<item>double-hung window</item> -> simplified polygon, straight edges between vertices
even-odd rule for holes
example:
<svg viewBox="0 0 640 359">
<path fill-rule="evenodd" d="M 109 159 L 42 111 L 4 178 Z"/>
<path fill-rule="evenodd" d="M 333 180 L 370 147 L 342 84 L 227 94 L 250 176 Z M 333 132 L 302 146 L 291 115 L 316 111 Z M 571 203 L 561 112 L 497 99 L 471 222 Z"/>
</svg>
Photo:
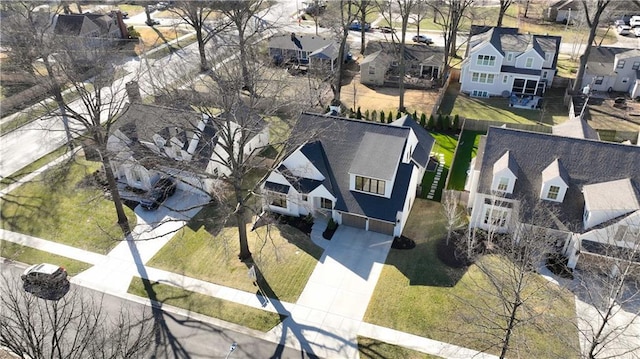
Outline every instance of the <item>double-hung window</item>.
<svg viewBox="0 0 640 359">
<path fill-rule="evenodd" d="M 477 65 L 486 66 L 494 66 L 496 57 L 491 55 L 478 55 L 477 61 Z"/>
<path fill-rule="evenodd" d="M 379 180 L 360 176 L 356 176 L 355 181 L 355 189 L 359 191 L 367 192 L 381 195 L 385 194 L 385 180 Z"/>
</svg>

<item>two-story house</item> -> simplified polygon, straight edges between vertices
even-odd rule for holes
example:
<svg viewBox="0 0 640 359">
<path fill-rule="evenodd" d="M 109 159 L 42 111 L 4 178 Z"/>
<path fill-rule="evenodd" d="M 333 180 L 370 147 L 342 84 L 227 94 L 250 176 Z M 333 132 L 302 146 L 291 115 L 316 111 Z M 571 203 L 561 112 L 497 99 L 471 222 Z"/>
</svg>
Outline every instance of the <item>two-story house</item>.
<svg viewBox="0 0 640 359">
<path fill-rule="evenodd" d="M 627 48 L 607 47 L 600 46 L 592 48 L 585 69 L 585 73 L 582 83 L 583 87 L 589 86 L 592 91 L 606 91 L 610 92 L 615 91 L 628 93 L 633 98 L 640 96 L 640 50 Z"/>
<path fill-rule="evenodd" d="M 310 68 L 318 68 L 323 67 L 333 71 L 338 60 L 339 52 L 339 44 L 333 39 L 329 37 L 325 38 L 317 35 L 294 33 L 287 34 L 277 34 L 271 37 L 268 41 L 268 49 L 270 58 L 277 64 L 286 63 L 293 63 L 307 66 Z M 343 60 L 346 59 L 348 52 L 348 43 L 345 51 Z"/>
<path fill-rule="evenodd" d="M 556 239 L 561 252 L 568 258 L 570 267 L 574 268 L 581 254 L 605 246 L 639 249 L 640 241 L 640 147 L 576 137 L 568 137 L 503 128 L 491 127 L 479 144 L 478 155 L 472 162 L 470 173 L 465 188 L 469 193 L 468 206 L 471 210 L 470 228 L 503 233 L 516 233 L 520 225 L 542 227 L 548 236 Z"/>
<path fill-rule="evenodd" d="M 462 63 L 460 76 L 461 92 L 480 97 L 516 95 L 534 95 L 541 96 L 552 83 L 556 72 L 556 68 L 561 38 L 557 36 L 520 34 L 517 28 L 504 28 L 472 26 L 469 42 L 465 59 Z"/>
<path fill-rule="evenodd" d="M 229 156 L 227 141 L 233 138 L 235 148 L 233 152 L 239 154 L 239 146 L 243 144 L 244 159 L 255 154 L 269 144 L 269 131 L 265 121 L 259 116 L 246 110 L 235 110 L 231 113 L 222 113 L 213 118 L 198 112 L 132 102 L 128 105 L 111 128 L 107 149 L 112 155 L 112 169 L 117 179 L 133 188 L 149 190 L 160 176 L 169 175 L 178 179 L 178 187 L 183 190 L 211 192 L 215 187 L 215 178 L 231 173 L 227 163 Z"/>
<path fill-rule="evenodd" d="M 283 161 L 277 165 L 262 184 L 264 210 L 293 216 L 308 215 L 329 217 L 340 224 L 396 236 L 402 233 L 422 179 L 434 141 L 433 137 L 413 119 L 407 115 L 389 124 L 384 124 L 318 114 L 302 113 L 291 133 L 291 144 Z"/>
</svg>

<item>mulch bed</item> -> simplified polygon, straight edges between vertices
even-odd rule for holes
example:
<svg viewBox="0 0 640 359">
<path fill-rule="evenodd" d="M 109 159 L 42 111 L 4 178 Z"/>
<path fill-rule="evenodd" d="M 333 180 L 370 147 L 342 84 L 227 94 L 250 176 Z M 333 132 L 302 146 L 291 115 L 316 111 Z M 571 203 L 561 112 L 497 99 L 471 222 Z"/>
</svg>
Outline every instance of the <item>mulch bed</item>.
<svg viewBox="0 0 640 359">
<path fill-rule="evenodd" d="M 437 248 L 437 255 L 440 260 L 445 264 L 450 267 L 455 268 L 463 268 L 468 266 L 472 263 L 464 254 L 455 238 L 450 238 L 448 246 L 446 242 L 446 238 L 442 238 L 438 243 Z"/>
<path fill-rule="evenodd" d="M 298 229 L 299 230 L 304 233 L 308 236 L 310 236 L 311 231 L 313 224 L 312 217 L 303 216 L 297 217 L 290 216 L 278 214 L 274 214 L 277 221 L 282 224 L 286 224 Z"/>
<path fill-rule="evenodd" d="M 415 248 L 416 244 L 413 240 L 404 236 L 400 236 L 402 237 L 394 237 L 394 239 L 391 247 L 394 249 L 411 249 Z"/>
</svg>

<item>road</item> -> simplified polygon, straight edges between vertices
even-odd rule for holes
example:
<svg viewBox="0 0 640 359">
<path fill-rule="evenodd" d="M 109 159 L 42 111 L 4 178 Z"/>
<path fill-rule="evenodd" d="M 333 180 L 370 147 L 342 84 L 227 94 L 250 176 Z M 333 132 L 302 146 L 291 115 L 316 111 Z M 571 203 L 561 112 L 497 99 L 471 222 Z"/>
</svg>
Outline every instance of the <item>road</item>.
<svg viewBox="0 0 640 359">
<path fill-rule="evenodd" d="M 156 358 L 224 358 L 229 352 L 230 345 L 235 342 L 238 346 L 229 357 L 234 359 L 249 358 L 269 358 L 275 353 L 279 354 L 278 358 L 306 358 L 301 352 L 266 341 L 254 338 L 248 335 L 220 328 L 208 323 L 168 312 L 160 311 L 161 333 L 156 337 L 156 341 L 150 350 L 149 357 Z M 76 291 L 81 295 L 86 297 L 103 298 L 102 309 L 107 313 L 107 317 L 116 317 L 123 307 L 130 314 L 151 317 L 151 308 L 141 297 L 139 301 L 129 300 L 84 288 L 71 284 L 70 292 L 65 295 L 71 295 L 71 291 Z M 11 280 L 19 280 L 19 276 L 25 267 L 12 264 L 0 263 L 0 276 L 6 276 Z M 0 290 L 5 290 L 5 281 L 0 277 Z"/>
</svg>

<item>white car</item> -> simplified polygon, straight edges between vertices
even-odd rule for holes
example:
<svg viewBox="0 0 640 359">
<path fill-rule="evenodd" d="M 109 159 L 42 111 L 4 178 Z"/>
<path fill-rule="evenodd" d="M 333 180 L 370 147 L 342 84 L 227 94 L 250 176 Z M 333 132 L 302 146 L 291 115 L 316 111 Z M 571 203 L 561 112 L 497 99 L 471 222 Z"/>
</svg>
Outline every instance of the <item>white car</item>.
<svg viewBox="0 0 640 359">
<path fill-rule="evenodd" d="M 619 35 L 627 35 L 630 33 L 631 29 L 631 27 L 627 25 L 618 25 L 616 29 Z"/>
<path fill-rule="evenodd" d="M 29 284 L 49 286 L 53 286 L 61 284 L 67 279 L 67 273 L 64 268 L 53 264 L 42 263 L 33 265 L 26 269 L 21 276 L 21 278 L 25 284 Z"/>
<path fill-rule="evenodd" d="M 633 32 L 636 37 L 640 37 L 640 27 L 637 27 L 633 29 Z"/>
</svg>

